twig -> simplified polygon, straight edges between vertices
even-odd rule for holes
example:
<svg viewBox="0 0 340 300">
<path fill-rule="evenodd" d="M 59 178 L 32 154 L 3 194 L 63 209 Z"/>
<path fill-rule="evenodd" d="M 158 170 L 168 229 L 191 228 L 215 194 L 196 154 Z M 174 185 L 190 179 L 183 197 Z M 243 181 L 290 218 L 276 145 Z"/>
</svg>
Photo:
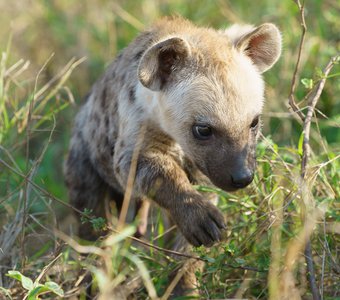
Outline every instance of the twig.
<svg viewBox="0 0 340 300">
<path fill-rule="evenodd" d="M 199 261 L 209 262 L 209 259 L 202 258 L 198 256 L 195 256 L 180 252 L 173 250 L 171 250 L 154 245 L 138 238 L 132 236 L 128 236 L 126 237 L 137 242 L 145 246 L 155 249 L 159 251 L 164 252 L 169 254 L 187 258 L 190 259 L 201 260 Z M 229 264 L 225 263 L 224 265 L 231 268 L 237 269 L 248 270 L 258 272 L 266 272 L 266 270 L 261 270 L 254 267 L 246 266 L 236 266 Z M 109 228 L 110 230 L 118 234 L 120 233 L 119 231 L 110 227 Z"/>
<path fill-rule="evenodd" d="M 324 240 L 323 243 L 323 250 L 322 261 L 321 276 L 320 293 L 320 294 L 323 299 L 324 289 L 324 281 L 325 269 L 326 251 L 326 242 L 327 244 L 326 235 L 326 231 L 325 220 L 324 218 L 323 227 Z"/>
<path fill-rule="evenodd" d="M 320 295 L 316 281 L 315 274 L 314 265 L 312 257 L 312 251 L 310 238 L 309 238 L 306 244 L 305 250 L 304 255 L 305 253 L 305 258 L 307 266 L 308 274 L 307 273 L 309 283 L 310 285 L 313 298 L 313 300 L 318 300 L 320 299 Z"/>
<path fill-rule="evenodd" d="M 187 254 L 173 250 L 168 249 L 157 246 L 147 242 L 141 239 L 131 236 L 127 236 L 128 238 L 137 242 L 143 245 L 148 247 L 153 248 L 159 251 L 174 255 L 184 257 L 191 259 L 194 259 L 203 261 L 207 261 L 207 260 L 198 256 L 195 256 Z M 110 227 L 109 228 L 109 229 L 117 234 L 121 233 L 117 230 Z"/>
<path fill-rule="evenodd" d="M 304 120 L 303 133 L 304 133 L 303 148 L 303 154 L 301 168 L 301 172 L 302 178 L 305 178 L 308 162 L 310 155 L 310 148 L 309 141 L 311 121 L 314 113 L 315 107 L 320 97 L 324 87 L 328 75 L 334 65 L 339 59 L 340 55 L 335 55 L 337 56 L 332 57 L 323 71 L 323 77 L 318 83 L 315 87 L 314 92 L 315 93 L 311 93 L 307 99 L 308 103 L 308 107 L 306 116 Z"/>
<path fill-rule="evenodd" d="M 307 99 L 308 103 L 308 108 L 306 116 L 304 120 L 303 132 L 304 136 L 303 143 L 303 153 L 301 167 L 301 176 L 304 181 L 306 178 L 306 172 L 310 156 L 311 148 L 309 143 L 310 139 L 310 130 L 312 117 L 314 113 L 315 107 L 320 97 L 322 92 L 328 75 L 332 68 L 339 58 L 340 56 L 338 55 L 331 58 L 331 59 L 323 71 L 323 77 L 316 86 L 314 90 L 316 92 L 310 94 Z M 308 278 L 314 300 L 320 300 L 320 295 L 319 290 L 317 286 L 312 256 L 312 252 L 310 238 L 308 238 L 305 249 L 305 257 L 307 265 L 308 274 Z"/>
<path fill-rule="evenodd" d="M 308 101 L 306 117 L 300 110 L 296 103 L 294 93 L 295 95 L 296 84 L 301 60 L 301 56 L 306 34 L 307 28 L 304 15 L 304 2 L 301 4 L 300 0 L 294 0 L 299 9 L 300 13 L 302 32 L 299 47 L 298 57 L 293 76 L 289 98 L 289 104 L 293 111 L 300 117 L 303 122 L 303 152 L 301 166 L 301 175 L 302 181 L 306 181 L 306 172 L 311 151 L 309 142 L 310 140 L 310 128 L 312 119 L 315 109 L 315 107 L 320 97 L 328 75 L 334 65 L 339 58 L 339 55 L 332 57 L 323 72 L 324 74 L 323 78 L 318 83 L 312 91 L 308 93 L 305 99 Z M 308 272 L 308 278 L 312 293 L 313 300 L 320 300 L 320 294 L 316 282 L 312 254 L 310 235 L 307 238 L 305 246 L 305 256 Z"/>
<path fill-rule="evenodd" d="M 295 2 L 299 8 L 300 14 L 301 23 L 302 31 L 299 47 L 298 55 L 296 64 L 293 76 L 291 85 L 290 94 L 288 98 L 289 100 L 289 104 L 293 111 L 300 117 L 303 122 L 304 120 L 304 115 L 296 103 L 295 98 L 295 92 L 299 69 L 300 68 L 301 56 L 306 34 L 307 28 L 305 21 L 304 12 L 304 0 L 302 4 L 301 5 L 300 0 L 295 0 Z"/>
</svg>

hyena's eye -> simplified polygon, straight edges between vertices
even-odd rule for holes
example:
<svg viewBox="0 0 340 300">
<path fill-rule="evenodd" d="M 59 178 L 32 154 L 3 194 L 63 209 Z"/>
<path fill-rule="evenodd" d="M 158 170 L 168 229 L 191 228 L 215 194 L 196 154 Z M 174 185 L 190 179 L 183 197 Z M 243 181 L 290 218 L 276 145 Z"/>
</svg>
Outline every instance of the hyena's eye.
<svg viewBox="0 0 340 300">
<path fill-rule="evenodd" d="M 201 124 L 200 125 L 196 124 L 197 125 L 193 125 L 192 130 L 194 137 L 200 140 L 205 140 L 209 139 L 212 135 L 212 130 L 210 126 Z"/>
<path fill-rule="evenodd" d="M 253 120 L 250 126 L 251 129 L 253 130 L 257 129 L 259 122 L 259 116 L 256 116 Z"/>
</svg>

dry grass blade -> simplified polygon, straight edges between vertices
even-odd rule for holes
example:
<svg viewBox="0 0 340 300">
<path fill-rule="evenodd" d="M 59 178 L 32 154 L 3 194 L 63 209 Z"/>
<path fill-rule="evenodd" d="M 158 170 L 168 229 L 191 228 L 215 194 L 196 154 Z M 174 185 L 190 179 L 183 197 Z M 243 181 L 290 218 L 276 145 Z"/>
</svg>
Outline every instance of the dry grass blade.
<svg viewBox="0 0 340 300">
<path fill-rule="evenodd" d="M 147 290 L 148 294 L 152 300 L 157 300 L 158 298 L 155 288 L 150 277 L 148 269 L 147 269 L 142 261 L 138 256 L 131 254 L 127 251 L 123 251 L 121 254 L 127 258 L 135 264 L 138 268 L 140 274 L 143 280 L 145 287 Z"/>
<path fill-rule="evenodd" d="M 16 212 L 15 216 L 12 221 L 2 228 L 0 236 L 0 262 L 3 262 L 4 259 L 13 254 L 11 251 L 15 243 L 15 242 L 21 231 L 21 227 L 23 211 L 21 209 Z"/>
<path fill-rule="evenodd" d="M 280 299 L 280 275 L 279 277 L 280 272 L 281 252 L 282 251 L 281 246 L 282 239 L 281 232 L 281 227 L 283 223 L 283 205 L 284 207 L 282 191 L 281 189 L 277 194 L 277 195 L 273 201 L 273 210 L 274 220 L 272 224 L 272 228 L 271 247 L 270 246 L 271 254 L 271 262 L 268 274 L 268 279 L 269 299 Z"/>
<path fill-rule="evenodd" d="M 50 91 L 40 102 L 39 106 L 37 107 L 37 111 L 40 111 L 47 101 L 57 94 L 57 92 L 61 89 L 72 73 L 75 68 L 77 67 L 86 60 L 86 56 L 79 59 L 78 60 L 72 59 L 69 64 L 65 67 L 61 73 L 61 75 L 58 83 L 52 89 L 51 86 L 47 86 L 48 90 L 50 90 Z"/>
<path fill-rule="evenodd" d="M 26 104 L 16 111 L 15 112 L 15 117 L 11 121 L 12 127 L 14 123 L 20 121 L 18 128 L 19 133 L 23 131 L 26 127 L 29 120 L 29 111 L 33 109 L 34 114 L 36 115 L 40 114 L 48 102 L 52 98 L 62 89 L 65 83 L 69 78 L 75 68 L 87 59 L 84 57 L 78 60 L 72 59 L 70 61 L 63 69 L 46 84 L 38 90 L 37 88 L 37 84 L 40 74 L 53 56 L 52 54 L 40 70 L 36 79 L 35 87 L 35 91 L 32 97 L 27 100 Z"/>
<path fill-rule="evenodd" d="M 92 245 L 88 246 L 81 245 L 78 243 L 73 239 L 62 232 L 57 230 L 55 230 L 55 232 L 56 236 L 68 244 L 78 252 L 84 254 L 94 254 L 102 257 L 105 258 L 108 256 L 108 252 L 100 248 Z"/>
<path fill-rule="evenodd" d="M 141 23 L 138 19 L 133 16 L 128 12 L 122 8 L 119 4 L 115 3 L 113 3 L 113 9 L 116 14 L 125 21 L 129 24 L 135 28 L 139 31 L 142 31 L 144 28 L 145 27 L 143 23 Z"/>
<path fill-rule="evenodd" d="M 294 274 L 294 269 L 295 265 L 309 240 L 310 237 L 318 221 L 323 217 L 326 208 L 320 207 L 322 208 L 315 208 L 308 212 L 306 216 L 306 221 L 303 227 L 297 236 L 290 241 L 288 245 L 284 263 L 284 268 L 282 273 L 280 277 L 280 299 L 285 300 L 297 299 L 301 299 L 300 293 L 298 289 L 295 285 Z M 309 193 L 306 188 L 304 193 L 304 197 L 310 197 Z"/>
<path fill-rule="evenodd" d="M 137 142 L 132 155 L 130 168 L 124 196 L 123 204 L 122 207 L 118 222 L 117 229 L 119 230 L 124 226 L 129 206 L 133 191 L 133 187 L 137 168 L 138 157 L 140 153 L 142 145 L 143 140 L 145 135 L 146 127 L 144 124 L 140 129 L 140 130 L 139 134 L 137 138 Z"/>
<path fill-rule="evenodd" d="M 40 281 L 45 275 L 48 271 L 57 261 L 62 255 L 62 253 L 59 253 L 49 264 L 45 266 L 39 275 L 36 279 L 35 281 L 36 283 L 40 282 Z"/>
<path fill-rule="evenodd" d="M 176 275 L 167 288 L 160 300 L 166 300 L 170 297 L 172 292 L 183 276 L 187 270 L 187 266 L 191 263 L 189 258 L 189 260 L 186 260 L 180 270 L 179 269 Z"/>
</svg>

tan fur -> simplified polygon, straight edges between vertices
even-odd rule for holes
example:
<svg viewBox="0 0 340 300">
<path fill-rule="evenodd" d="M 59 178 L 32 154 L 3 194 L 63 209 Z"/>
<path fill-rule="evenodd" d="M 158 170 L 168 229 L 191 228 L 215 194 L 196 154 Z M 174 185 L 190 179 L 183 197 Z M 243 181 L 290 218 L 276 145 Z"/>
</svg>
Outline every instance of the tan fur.
<svg viewBox="0 0 340 300">
<path fill-rule="evenodd" d="M 192 184 L 215 185 L 225 190 L 234 190 L 250 183 L 255 167 L 255 149 L 258 127 L 256 121 L 262 110 L 263 103 L 264 85 L 261 74 L 275 63 L 280 54 L 281 44 L 279 31 L 273 24 L 265 24 L 258 27 L 244 26 L 219 31 L 209 28 L 197 27 L 190 22 L 181 18 L 164 18 L 140 35 L 120 54 L 94 86 L 77 116 L 65 172 L 72 203 L 80 209 L 87 207 L 97 209 L 107 191 L 120 207 L 128 177 L 132 155 L 138 139 L 140 129 L 146 126 L 146 133 L 143 139 L 137 165 L 133 196 L 137 199 L 149 198 L 167 211 L 179 230 L 190 243 L 197 246 L 202 244 L 209 246 L 221 239 L 221 232 L 225 226 L 224 217 L 214 205 L 193 188 Z M 197 131 L 203 126 L 211 128 L 211 135 L 205 141 Z M 142 206 L 142 217 L 147 218 L 148 205 Z M 90 229 L 85 227 L 84 234 Z"/>
</svg>

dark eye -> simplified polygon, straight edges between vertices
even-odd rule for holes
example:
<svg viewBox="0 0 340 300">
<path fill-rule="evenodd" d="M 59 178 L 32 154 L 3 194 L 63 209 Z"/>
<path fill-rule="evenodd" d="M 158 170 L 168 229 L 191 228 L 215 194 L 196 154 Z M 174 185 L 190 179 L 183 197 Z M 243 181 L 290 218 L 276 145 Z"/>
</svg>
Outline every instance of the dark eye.
<svg viewBox="0 0 340 300">
<path fill-rule="evenodd" d="M 210 126 L 206 125 L 193 125 L 192 129 L 194 137 L 200 140 L 205 140 L 209 139 L 212 135 L 212 130 Z"/>
<path fill-rule="evenodd" d="M 250 126 L 250 127 L 252 130 L 256 129 L 259 123 L 259 116 L 258 116 L 254 118 Z"/>
</svg>

